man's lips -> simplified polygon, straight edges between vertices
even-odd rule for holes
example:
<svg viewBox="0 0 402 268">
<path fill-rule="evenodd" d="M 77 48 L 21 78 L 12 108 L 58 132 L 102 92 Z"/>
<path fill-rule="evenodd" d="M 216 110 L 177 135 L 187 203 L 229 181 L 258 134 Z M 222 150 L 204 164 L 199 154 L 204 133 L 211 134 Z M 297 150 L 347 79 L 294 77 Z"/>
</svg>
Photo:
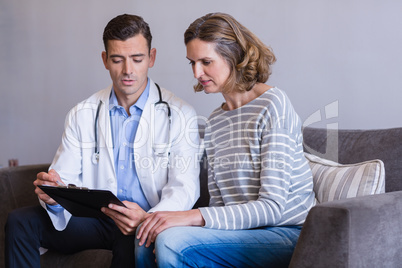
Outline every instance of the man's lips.
<svg viewBox="0 0 402 268">
<path fill-rule="evenodd" d="M 121 80 L 124 85 L 129 86 L 134 84 L 135 80 L 128 79 L 124 79 L 122 80 Z"/>
</svg>

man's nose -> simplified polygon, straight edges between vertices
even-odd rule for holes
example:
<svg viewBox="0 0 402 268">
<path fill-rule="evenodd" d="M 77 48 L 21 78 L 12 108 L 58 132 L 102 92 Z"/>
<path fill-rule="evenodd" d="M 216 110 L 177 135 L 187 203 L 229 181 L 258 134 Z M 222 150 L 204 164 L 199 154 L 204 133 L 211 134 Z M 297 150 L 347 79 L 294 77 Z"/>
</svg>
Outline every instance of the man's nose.
<svg viewBox="0 0 402 268">
<path fill-rule="evenodd" d="M 132 59 L 128 59 L 127 61 L 126 59 L 124 66 L 124 71 L 123 69 L 124 74 L 132 74 L 133 72 L 133 64 L 131 60 Z"/>
</svg>

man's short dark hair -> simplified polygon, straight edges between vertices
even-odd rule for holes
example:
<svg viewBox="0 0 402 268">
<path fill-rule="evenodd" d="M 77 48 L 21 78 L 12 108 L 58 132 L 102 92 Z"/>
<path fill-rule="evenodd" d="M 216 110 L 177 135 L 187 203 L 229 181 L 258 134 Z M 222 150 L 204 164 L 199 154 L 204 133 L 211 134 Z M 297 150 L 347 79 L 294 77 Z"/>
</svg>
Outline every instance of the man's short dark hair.
<svg viewBox="0 0 402 268">
<path fill-rule="evenodd" d="M 109 40 L 119 40 L 124 41 L 141 33 L 147 41 L 149 52 L 151 49 L 151 45 L 152 37 L 149 26 L 140 16 L 127 14 L 123 14 L 116 17 L 111 20 L 106 26 L 104 30 L 103 37 L 103 41 L 105 48 L 107 54 L 107 46 Z"/>
</svg>

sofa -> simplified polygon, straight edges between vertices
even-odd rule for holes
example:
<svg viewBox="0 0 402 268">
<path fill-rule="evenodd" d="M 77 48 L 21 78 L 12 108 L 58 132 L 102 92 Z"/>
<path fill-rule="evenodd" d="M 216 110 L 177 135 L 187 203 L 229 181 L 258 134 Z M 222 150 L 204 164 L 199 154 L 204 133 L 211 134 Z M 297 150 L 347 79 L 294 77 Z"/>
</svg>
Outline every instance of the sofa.
<svg viewBox="0 0 402 268">
<path fill-rule="evenodd" d="M 319 203 L 310 210 L 291 260 L 290 267 L 400 267 L 402 262 L 402 177 L 402 128 L 371 130 L 330 130 L 307 127 L 303 129 L 305 152 L 344 164 L 350 164 L 375 159 L 382 160 L 385 171 L 385 193 L 344 198 L 337 200 Z M 0 227 L 3 231 L 8 212 L 19 207 L 38 204 L 32 183 L 39 171 L 47 171 L 49 164 L 12 167 L 0 169 Z M 109 267 L 111 258 L 111 252 L 107 250 L 87 250 L 69 255 L 49 251 L 41 256 L 41 267 Z M 207 206 L 209 197 L 207 187 L 207 163 L 205 153 L 200 162 L 201 170 L 200 176 L 201 190 L 201 196 L 194 207 Z M 0 235 L 1 250 L 0 255 L 1 260 L 0 267 L 4 267 L 4 231 Z"/>
</svg>

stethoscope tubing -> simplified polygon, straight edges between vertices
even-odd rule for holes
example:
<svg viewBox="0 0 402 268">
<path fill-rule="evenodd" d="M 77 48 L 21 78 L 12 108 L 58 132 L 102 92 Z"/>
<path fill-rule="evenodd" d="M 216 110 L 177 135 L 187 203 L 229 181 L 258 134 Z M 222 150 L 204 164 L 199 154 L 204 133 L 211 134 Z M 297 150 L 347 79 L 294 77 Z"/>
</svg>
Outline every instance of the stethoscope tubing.
<svg viewBox="0 0 402 268">
<path fill-rule="evenodd" d="M 94 128 L 95 136 L 94 135 L 95 141 L 95 146 L 93 158 L 93 163 L 97 164 L 99 161 L 99 153 L 98 134 L 98 122 L 99 114 L 103 103 L 104 102 L 100 101 L 99 102 L 96 113 L 95 120 Z M 165 104 L 167 107 L 168 117 L 169 123 L 169 127 L 171 124 L 171 110 L 169 104 L 165 101 L 163 101 L 162 96 L 161 90 L 158 84 L 156 82 L 155 84 L 158 90 L 159 95 L 159 99 L 155 104 L 155 105 L 160 104 Z M 169 139 L 170 141 L 170 136 Z"/>
</svg>

